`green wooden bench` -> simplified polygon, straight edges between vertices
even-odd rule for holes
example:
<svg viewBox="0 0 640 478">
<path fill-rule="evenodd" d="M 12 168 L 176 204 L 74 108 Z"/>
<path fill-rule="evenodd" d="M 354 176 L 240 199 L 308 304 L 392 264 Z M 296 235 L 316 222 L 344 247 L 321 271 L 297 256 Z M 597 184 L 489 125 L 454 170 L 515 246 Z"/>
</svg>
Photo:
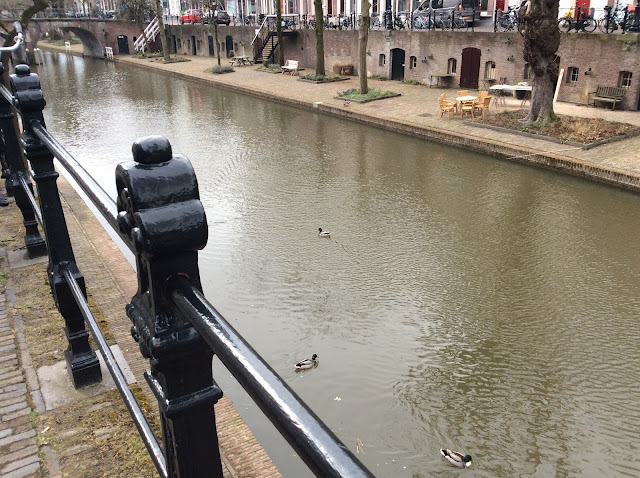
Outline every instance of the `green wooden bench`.
<svg viewBox="0 0 640 478">
<path fill-rule="evenodd" d="M 612 110 L 614 110 L 617 102 L 618 103 L 622 102 L 624 96 L 627 90 L 626 88 L 618 87 L 612 87 L 598 86 L 595 92 L 588 93 L 587 106 L 591 105 L 592 103 L 595 107 L 596 101 L 612 103 Z"/>
</svg>

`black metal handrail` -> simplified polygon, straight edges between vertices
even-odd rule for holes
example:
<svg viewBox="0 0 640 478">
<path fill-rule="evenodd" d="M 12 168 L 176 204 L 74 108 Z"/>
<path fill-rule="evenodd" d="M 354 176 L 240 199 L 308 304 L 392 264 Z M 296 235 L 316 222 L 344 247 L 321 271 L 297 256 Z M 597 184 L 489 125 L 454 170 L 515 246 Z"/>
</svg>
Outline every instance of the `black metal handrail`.
<svg viewBox="0 0 640 478">
<path fill-rule="evenodd" d="M 50 285 L 58 309 L 65 319 L 69 340 L 67 361 L 74 385 L 78 387 L 101 380 L 99 363 L 87 340 L 86 323 L 95 340 L 108 368 L 161 477 L 222 477 L 222 469 L 218 446 L 213 404 L 223 395 L 212 376 L 211 361 L 215 353 L 312 471 L 320 477 L 369 477 L 373 476 L 204 297 L 201 290 L 196 252 L 206 244 L 208 231 L 193 169 L 186 157 L 172 154 L 169 142 L 159 135 L 138 140 L 133 147 L 134 161 L 120 164 L 116 170 L 117 201 L 113 200 L 80 164 L 47 131 L 42 112 L 45 105 L 38 77 L 25 65 L 18 65 L 11 79 L 11 92 L 0 84 L 0 125 L 5 137 L 7 157 L 11 165 L 11 179 L 8 183 L 24 216 L 28 249 L 30 235 L 37 235 L 36 214 L 47 240 Z M 87 304 L 83 277 L 76 265 L 56 184 L 58 174 L 53 167 L 54 156 L 74 179 L 98 210 L 136 256 L 138 291 L 125 309 L 133 324 L 132 332 L 144 357 L 150 359 L 151 370 L 144 374 L 157 399 L 162 417 L 164 455 L 111 352 Z M 42 209 L 37 205 L 21 155 L 30 162 Z M 24 129 L 18 148 L 12 110 L 21 117 Z"/>
</svg>

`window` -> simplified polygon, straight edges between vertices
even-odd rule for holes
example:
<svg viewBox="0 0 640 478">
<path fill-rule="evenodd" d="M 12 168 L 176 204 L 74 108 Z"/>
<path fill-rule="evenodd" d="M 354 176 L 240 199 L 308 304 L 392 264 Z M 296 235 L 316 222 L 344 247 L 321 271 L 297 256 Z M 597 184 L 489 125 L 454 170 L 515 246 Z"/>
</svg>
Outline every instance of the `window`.
<svg viewBox="0 0 640 478">
<path fill-rule="evenodd" d="M 379 66 L 384 66 L 386 63 L 386 58 L 384 54 L 380 54 L 379 57 Z"/>
<path fill-rule="evenodd" d="M 492 61 L 487 61 L 485 64 L 484 78 L 487 79 L 495 79 L 495 63 Z"/>
<path fill-rule="evenodd" d="M 632 72 L 628 71 L 621 71 L 619 74 L 618 86 L 624 88 L 630 88 L 631 84 Z"/>
<path fill-rule="evenodd" d="M 454 75 L 456 74 L 456 68 L 457 60 L 454 58 L 449 58 L 448 61 L 447 74 Z"/>
<path fill-rule="evenodd" d="M 410 59 L 409 64 L 409 68 L 411 69 L 415 69 L 417 65 L 417 59 L 415 56 L 411 56 Z"/>
<path fill-rule="evenodd" d="M 577 83 L 579 75 L 579 69 L 576 67 L 569 67 L 567 71 L 567 78 L 566 82 L 569 83 Z"/>
</svg>

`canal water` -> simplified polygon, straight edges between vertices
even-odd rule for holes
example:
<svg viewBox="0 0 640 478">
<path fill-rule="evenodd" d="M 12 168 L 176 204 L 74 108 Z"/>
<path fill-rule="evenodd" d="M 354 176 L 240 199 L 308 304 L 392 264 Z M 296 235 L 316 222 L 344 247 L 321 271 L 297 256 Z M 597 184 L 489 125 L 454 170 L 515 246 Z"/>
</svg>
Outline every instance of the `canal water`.
<svg viewBox="0 0 640 478">
<path fill-rule="evenodd" d="M 170 139 L 174 152 L 188 155 L 196 171 L 209 226 L 209 244 L 199 257 L 206 296 L 355 454 L 358 439 L 364 445 L 359 457 L 378 477 L 459 476 L 437 452 L 442 446 L 473 455 L 467 477 L 640 476 L 640 413 L 639 280 L 640 195 L 364 126 L 124 65 L 47 53 L 40 71 L 47 105 L 45 117 L 50 131 L 115 196 L 114 166 L 130 158 L 131 142 L 142 136 L 161 133 Z M 286 477 L 306 477 L 310 473 L 217 363 L 216 378 Z M 294 363 L 315 353 L 319 356 L 319 366 L 302 374 L 294 372 Z M 318 227 L 331 231 L 331 239 L 317 237 Z"/>
</svg>

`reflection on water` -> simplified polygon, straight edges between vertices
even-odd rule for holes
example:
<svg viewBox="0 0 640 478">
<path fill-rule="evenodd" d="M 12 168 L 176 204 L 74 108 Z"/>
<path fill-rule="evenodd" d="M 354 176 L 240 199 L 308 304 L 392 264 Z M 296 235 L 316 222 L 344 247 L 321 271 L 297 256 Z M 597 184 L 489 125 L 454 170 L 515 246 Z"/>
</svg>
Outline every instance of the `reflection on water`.
<svg viewBox="0 0 640 478">
<path fill-rule="evenodd" d="M 357 439 L 363 442 L 365 455 L 358 455 L 378 477 L 458 476 L 437 453 L 441 445 L 474 455 L 474 464 L 465 476 L 640 476 L 639 402 L 638 259 L 630 239 L 640 236 L 640 201 L 637 195 L 275 104 L 117 64 L 49 55 L 41 68 L 48 126 L 62 143 L 115 195 L 113 165 L 130 158 L 131 143 L 142 135 L 165 134 L 176 152 L 187 155 L 194 164 L 209 225 L 209 244 L 199 257 L 206 296 L 355 453 Z M 309 475 L 217 365 L 216 377 L 287 477 Z M 316 352 L 321 364 L 308 372 L 295 374 L 293 364 Z M 331 239 L 317 238 L 318 226 L 332 231 Z"/>
</svg>

